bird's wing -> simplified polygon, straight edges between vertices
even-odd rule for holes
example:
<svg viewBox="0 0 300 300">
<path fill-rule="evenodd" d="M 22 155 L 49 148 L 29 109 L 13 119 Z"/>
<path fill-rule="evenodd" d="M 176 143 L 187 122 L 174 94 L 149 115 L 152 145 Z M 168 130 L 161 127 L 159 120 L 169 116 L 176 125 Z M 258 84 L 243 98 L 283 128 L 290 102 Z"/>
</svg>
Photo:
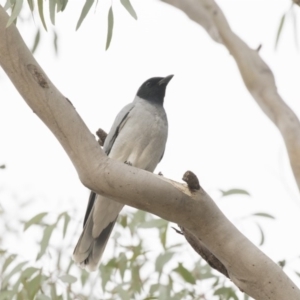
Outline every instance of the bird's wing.
<svg viewBox="0 0 300 300">
<path fill-rule="evenodd" d="M 118 135 L 121 129 L 124 125 L 126 122 L 128 115 L 133 108 L 134 107 L 134 103 L 130 103 L 123 108 L 116 117 L 108 135 L 107 136 L 103 147 L 106 154 L 109 155 L 109 154 Z M 94 205 L 95 200 L 97 195 L 95 192 L 91 191 L 84 219 L 83 225 L 84 227 L 92 210 Z"/>
<path fill-rule="evenodd" d="M 120 131 L 120 130 L 124 125 L 130 112 L 134 107 L 134 103 L 132 102 L 124 107 L 119 113 L 116 118 L 112 126 L 108 135 L 105 140 L 105 142 L 103 148 L 106 154 L 109 155 L 109 154 L 118 135 Z"/>
<path fill-rule="evenodd" d="M 95 200 L 97 195 L 95 192 L 91 191 L 90 194 L 87 207 L 84 219 L 83 226 L 84 227 L 88 219 L 90 213 L 94 205 Z"/>
</svg>

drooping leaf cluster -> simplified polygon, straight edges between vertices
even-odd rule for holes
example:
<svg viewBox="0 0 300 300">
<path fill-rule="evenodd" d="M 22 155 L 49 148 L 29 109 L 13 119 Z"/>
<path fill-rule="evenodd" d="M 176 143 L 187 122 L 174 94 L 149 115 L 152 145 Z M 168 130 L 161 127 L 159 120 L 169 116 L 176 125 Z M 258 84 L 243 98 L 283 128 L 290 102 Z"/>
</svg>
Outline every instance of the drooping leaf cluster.
<svg viewBox="0 0 300 300">
<path fill-rule="evenodd" d="M 55 24 L 55 20 L 56 14 L 62 12 L 66 9 L 68 4 L 68 0 L 51 0 L 47 1 L 41 0 L 37 0 L 37 3 L 33 0 L 26 0 L 32 14 L 37 8 L 41 22 L 45 30 L 47 31 L 47 24 L 45 18 L 45 11 L 48 9 L 44 7 L 45 3 L 48 7 L 50 20 L 53 26 Z M 7 26 L 8 27 L 14 22 L 16 23 L 18 17 L 21 11 L 24 4 L 24 0 L 7 0 L 4 7 L 6 10 L 11 9 L 11 14 Z M 84 4 L 80 15 L 77 22 L 76 30 L 78 30 L 87 16 L 91 10 L 93 6 L 97 6 L 98 1 L 92 0 L 86 0 Z M 114 21 L 113 6 L 111 5 L 108 11 L 107 24 L 107 29 L 106 50 L 109 48 L 111 41 L 113 33 Z M 132 5 L 131 4 L 130 0 L 120 0 L 121 4 L 134 19 L 137 20 L 137 15 Z M 36 35 L 36 40 L 37 42 L 33 48 L 34 51 L 40 37 L 40 30 Z"/>
</svg>

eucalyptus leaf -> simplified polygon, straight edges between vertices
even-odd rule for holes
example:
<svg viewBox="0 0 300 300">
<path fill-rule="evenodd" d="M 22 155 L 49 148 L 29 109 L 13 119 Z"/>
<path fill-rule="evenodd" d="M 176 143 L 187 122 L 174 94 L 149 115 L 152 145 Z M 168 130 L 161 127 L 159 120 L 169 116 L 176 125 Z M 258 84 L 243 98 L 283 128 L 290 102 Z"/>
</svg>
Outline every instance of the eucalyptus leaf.
<svg viewBox="0 0 300 300">
<path fill-rule="evenodd" d="M 44 217 L 49 213 L 46 212 L 42 212 L 44 213 L 39 213 L 39 214 L 33 217 L 28 221 L 24 224 L 24 231 L 26 231 L 31 225 L 35 224 L 39 224 Z"/>
<path fill-rule="evenodd" d="M 263 244 L 265 240 L 264 233 L 261 227 L 257 222 L 256 225 L 257 225 L 260 232 L 260 239 L 259 246 L 263 245 Z"/>
<path fill-rule="evenodd" d="M 31 12 L 33 12 L 34 8 L 34 1 L 32 0 L 27 0 L 28 4 L 30 8 Z"/>
<path fill-rule="evenodd" d="M 160 229 L 160 233 L 159 235 L 161 243 L 165 251 L 166 249 L 167 233 L 168 227 L 168 223 L 166 223 L 166 226 L 161 228 Z"/>
<path fill-rule="evenodd" d="M 46 23 L 44 18 L 43 5 L 43 0 L 38 0 L 38 9 L 41 21 L 42 21 L 43 26 L 46 31 L 47 31 L 47 28 Z"/>
<path fill-rule="evenodd" d="M 1 291 L 0 289 L 0 300 L 3 300 L 12 299 L 15 294 L 13 291 L 5 290 Z"/>
<path fill-rule="evenodd" d="M 58 42 L 58 36 L 55 30 L 53 30 L 53 42 L 55 53 L 58 54 L 58 45 L 57 40 Z"/>
<path fill-rule="evenodd" d="M 25 269 L 21 274 L 21 278 L 22 280 L 26 280 L 30 278 L 31 278 L 31 276 L 37 272 L 38 270 L 39 272 L 39 269 L 34 267 L 29 267 Z"/>
<path fill-rule="evenodd" d="M 111 6 L 108 13 L 108 21 L 107 34 L 106 47 L 106 51 L 109 47 L 111 42 L 113 31 L 114 22 L 114 18 L 113 13 L 112 6 Z"/>
<path fill-rule="evenodd" d="M 300 272 L 294 271 L 297 276 L 300 277 Z"/>
<path fill-rule="evenodd" d="M 51 298 L 43 294 L 39 294 L 41 295 L 37 295 L 36 300 L 51 300 Z"/>
<path fill-rule="evenodd" d="M 81 12 L 81 14 L 78 21 L 76 26 L 76 30 L 78 30 L 82 23 L 85 18 L 90 10 L 94 2 L 94 0 L 86 0 L 86 1 Z"/>
<path fill-rule="evenodd" d="M 50 19 L 52 24 L 55 25 L 55 14 L 56 4 L 57 4 L 56 0 L 49 0 L 49 9 Z"/>
<path fill-rule="evenodd" d="M 80 276 L 82 286 L 84 287 L 89 277 L 89 274 L 91 273 L 87 272 L 84 268 L 81 273 L 81 278 Z"/>
<path fill-rule="evenodd" d="M 26 283 L 27 290 L 28 290 L 30 295 L 30 299 L 34 299 L 34 297 L 39 290 L 41 285 L 42 277 L 42 276 L 43 275 L 39 274 L 33 278 L 30 282 Z"/>
<path fill-rule="evenodd" d="M 130 1 L 131 0 L 120 0 L 121 2 L 121 3 L 124 7 L 135 20 L 137 20 L 137 15 Z"/>
<path fill-rule="evenodd" d="M 176 267 L 173 271 L 177 272 L 185 281 L 189 283 L 194 284 L 196 283 L 196 281 L 191 272 L 184 267 L 181 263 L 179 263 L 177 269 Z"/>
<path fill-rule="evenodd" d="M 7 27 L 9 27 L 17 18 L 22 8 L 23 4 L 23 0 L 18 0 L 16 1 L 15 1 L 13 6 L 11 15 L 6 26 Z"/>
<path fill-rule="evenodd" d="M 224 191 L 226 190 L 218 190 L 222 193 L 222 197 L 226 197 L 227 196 L 239 194 L 240 195 L 244 195 L 251 196 L 246 190 L 240 189 L 231 189 Z"/>
<path fill-rule="evenodd" d="M 161 273 L 164 267 L 171 259 L 174 255 L 176 253 L 172 252 L 166 252 L 164 253 L 159 255 L 156 260 L 155 265 L 155 270 L 160 273 Z"/>
<path fill-rule="evenodd" d="M 4 273 L 8 266 L 15 260 L 16 256 L 15 254 L 12 254 L 8 256 L 4 263 L 2 267 L 2 273 Z"/>
<path fill-rule="evenodd" d="M 71 275 L 67 274 L 65 275 L 63 275 L 59 277 L 60 280 L 66 283 L 67 283 L 71 284 L 76 282 L 77 280 L 77 278 Z"/>
<path fill-rule="evenodd" d="M 32 48 L 31 50 L 32 54 L 34 54 L 36 50 L 40 40 L 40 30 L 38 29 L 35 35 L 34 43 Z"/>
<path fill-rule="evenodd" d="M 65 213 L 64 216 L 64 221 L 63 234 L 63 238 L 65 238 L 66 233 L 68 226 L 69 223 L 71 219 L 69 215 L 67 214 L 69 213 Z"/>
<path fill-rule="evenodd" d="M 262 212 L 258 213 L 251 214 L 254 216 L 262 217 L 266 218 L 275 219 L 275 217 L 267 213 L 263 213 Z"/>
<path fill-rule="evenodd" d="M 2 283 L 2 288 L 6 287 L 8 284 L 11 277 L 15 274 L 21 271 L 23 267 L 28 263 L 25 261 L 26 262 L 22 262 L 18 264 L 12 269 L 8 275 L 4 276 Z"/>
<path fill-rule="evenodd" d="M 283 15 L 280 20 L 279 26 L 277 32 L 275 44 L 275 49 L 277 48 L 278 44 L 281 34 L 285 21 L 286 14 L 283 14 Z"/>
<path fill-rule="evenodd" d="M 38 260 L 44 255 L 49 243 L 49 241 L 53 232 L 53 231 L 55 228 L 56 224 L 52 224 L 54 225 L 48 225 L 44 230 L 42 239 L 40 243 L 41 246 L 40 251 L 37 256 L 37 260 Z"/>
<path fill-rule="evenodd" d="M 153 228 L 158 228 L 166 226 L 168 223 L 169 222 L 163 219 L 152 219 L 152 220 L 144 222 L 145 223 L 140 224 L 139 228 L 146 228 L 144 229 Z"/>
</svg>

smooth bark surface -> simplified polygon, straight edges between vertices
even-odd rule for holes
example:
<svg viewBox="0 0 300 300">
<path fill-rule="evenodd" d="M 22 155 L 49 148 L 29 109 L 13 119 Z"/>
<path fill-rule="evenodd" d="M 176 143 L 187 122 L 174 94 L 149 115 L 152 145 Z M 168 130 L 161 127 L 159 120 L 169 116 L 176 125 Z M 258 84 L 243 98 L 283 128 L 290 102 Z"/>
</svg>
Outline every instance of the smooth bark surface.
<svg viewBox="0 0 300 300">
<path fill-rule="evenodd" d="M 186 13 L 189 18 L 202 26 L 215 41 L 224 45 L 229 51 L 235 60 L 237 64 L 244 82 L 247 88 L 257 103 L 265 113 L 278 128 L 284 140 L 288 154 L 292 170 L 299 189 L 300 191 L 300 122 L 296 115 L 284 101 L 278 93 L 273 73 L 266 63 L 260 57 L 258 51 L 252 49 L 232 31 L 223 13 L 214 0 L 160 0 L 175 7 Z"/>
<path fill-rule="evenodd" d="M 15 25 L 5 28 L 9 17 L 0 5 L 0 64 L 26 102 L 55 135 L 71 159 L 83 184 L 98 193 L 108 196 L 121 203 L 145 210 L 182 226 L 203 242 L 207 248 L 221 261 L 228 271 L 230 279 L 235 282 L 237 286 L 255 299 L 289 300 L 300 299 L 300 291 L 278 266 L 266 256 L 235 228 L 232 224 L 223 214 L 201 187 L 198 191 L 191 192 L 185 184 L 180 184 L 162 177 L 112 160 L 107 157 L 70 102 L 55 87 L 37 63 L 23 41 Z"/>
</svg>

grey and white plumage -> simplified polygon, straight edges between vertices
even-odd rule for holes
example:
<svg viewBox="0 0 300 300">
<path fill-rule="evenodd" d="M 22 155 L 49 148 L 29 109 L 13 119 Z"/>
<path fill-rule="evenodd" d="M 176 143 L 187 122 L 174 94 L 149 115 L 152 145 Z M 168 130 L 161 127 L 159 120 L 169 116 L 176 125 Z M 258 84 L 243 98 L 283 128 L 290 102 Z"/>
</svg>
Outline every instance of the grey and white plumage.
<svg viewBox="0 0 300 300">
<path fill-rule="evenodd" d="M 103 148 L 106 154 L 111 158 L 122 162 L 126 162 L 138 168 L 153 172 L 157 165 L 164 155 L 168 132 L 168 126 L 167 117 L 163 105 L 166 87 L 173 75 L 164 78 L 160 77 L 151 78 L 141 85 L 133 102 L 127 105 L 119 112 L 105 141 Z M 85 217 L 83 231 L 75 248 L 73 255 L 74 261 L 84 268 L 90 271 L 96 270 L 112 230 L 119 214 L 124 205 L 92 192 L 91 192 Z"/>
</svg>

